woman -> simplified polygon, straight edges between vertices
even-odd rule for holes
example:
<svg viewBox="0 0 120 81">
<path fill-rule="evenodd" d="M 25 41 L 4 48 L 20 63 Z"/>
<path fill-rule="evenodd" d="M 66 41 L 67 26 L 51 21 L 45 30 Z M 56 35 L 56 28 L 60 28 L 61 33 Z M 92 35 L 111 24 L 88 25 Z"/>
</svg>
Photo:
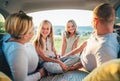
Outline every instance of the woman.
<svg viewBox="0 0 120 81">
<path fill-rule="evenodd" d="M 38 81 L 44 74 L 44 73 L 43 69 L 41 69 L 37 71 L 36 70 L 38 63 L 38 57 L 34 47 L 31 43 L 29 43 L 30 40 L 33 36 L 34 35 L 33 30 L 33 26 L 32 17 L 27 16 L 24 12 L 20 11 L 19 13 L 15 13 L 10 15 L 6 20 L 5 25 L 5 29 L 8 34 L 3 37 L 3 51 L 5 55 L 11 70 L 14 80 L 15 81 Z"/>
</svg>

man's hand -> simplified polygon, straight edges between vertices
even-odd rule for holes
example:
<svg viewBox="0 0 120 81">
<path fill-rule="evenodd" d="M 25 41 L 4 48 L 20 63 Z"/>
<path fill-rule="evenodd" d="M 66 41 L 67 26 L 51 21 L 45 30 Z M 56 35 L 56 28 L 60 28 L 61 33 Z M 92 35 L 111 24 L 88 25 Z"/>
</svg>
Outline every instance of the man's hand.
<svg viewBox="0 0 120 81">
<path fill-rule="evenodd" d="M 73 65 L 74 66 L 70 66 L 66 69 L 69 71 L 76 70 L 83 67 L 81 63 L 79 62 Z"/>
</svg>

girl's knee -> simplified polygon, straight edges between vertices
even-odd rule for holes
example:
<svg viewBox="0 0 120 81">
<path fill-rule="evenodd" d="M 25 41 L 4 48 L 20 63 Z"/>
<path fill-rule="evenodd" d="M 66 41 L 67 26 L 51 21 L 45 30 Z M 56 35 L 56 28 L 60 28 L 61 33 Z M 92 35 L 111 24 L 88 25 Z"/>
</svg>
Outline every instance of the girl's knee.
<svg viewBox="0 0 120 81">
<path fill-rule="evenodd" d="M 44 63 L 44 67 L 48 72 L 53 73 L 62 73 L 63 72 L 61 66 L 58 64 L 57 63 L 53 63 L 49 62 L 50 63 Z"/>
</svg>

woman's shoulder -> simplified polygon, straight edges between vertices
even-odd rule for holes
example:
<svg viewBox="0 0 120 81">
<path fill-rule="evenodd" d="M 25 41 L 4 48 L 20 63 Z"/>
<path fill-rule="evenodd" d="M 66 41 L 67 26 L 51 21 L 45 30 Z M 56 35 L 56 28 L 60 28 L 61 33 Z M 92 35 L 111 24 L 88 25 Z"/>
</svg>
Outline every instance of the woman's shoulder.
<svg viewBox="0 0 120 81">
<path fill-rule="evenodd" d="M 30 42 L 28 42 L 24 44 L 26 45 L 24 46 L 30 46 L 30 47 L 34 45 Z"/>
<path fill-rule="evenodd" d="M 35 49 L 34 45 L 30 42 L 26 42 L 28 43 L 25 43 L 25 48 L 30 51 L 36 50 Z"/>
<path fill-rule="evenodd" d="M 7 35 L 4 35 L 2 39 L 3 41 L 3 42 L 8 40 L 11 36 L 10 34 L 5 34 Z"/>
<path fill-rule="evenodd" d="M 9 47 L 9 50 L 13 51 L 12 50 L 20 49 L 24 49 L 25 47 L 25 46 L 19 43 L 15 42 L 3 42 L 3 47 L 2 45 L 3 50 L 7 50 Z"/>
</svg>

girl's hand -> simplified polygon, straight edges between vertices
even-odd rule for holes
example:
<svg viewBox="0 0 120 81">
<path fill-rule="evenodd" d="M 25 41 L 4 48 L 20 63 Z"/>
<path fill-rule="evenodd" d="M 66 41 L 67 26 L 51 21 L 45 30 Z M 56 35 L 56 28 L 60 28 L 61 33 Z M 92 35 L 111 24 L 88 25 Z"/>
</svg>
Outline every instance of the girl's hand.
<svg viewBox="0 0 120 81">
<path fill-rule="evenodd" d="M 61 61 L 56 59 L 60 65 L 62 67 L 63 71 L 67 71 L 68 66 L 67 66 Z"/>
<path fill-rule="evenodd" d="M 60 55 L 56 55 L 56 59 L 60 59 Z"/>
<path fill-rule="evenodd" d="M 66 54 L 61 57 L 62 58 L 66 58 L 68 56 Z"/>
</svg>

